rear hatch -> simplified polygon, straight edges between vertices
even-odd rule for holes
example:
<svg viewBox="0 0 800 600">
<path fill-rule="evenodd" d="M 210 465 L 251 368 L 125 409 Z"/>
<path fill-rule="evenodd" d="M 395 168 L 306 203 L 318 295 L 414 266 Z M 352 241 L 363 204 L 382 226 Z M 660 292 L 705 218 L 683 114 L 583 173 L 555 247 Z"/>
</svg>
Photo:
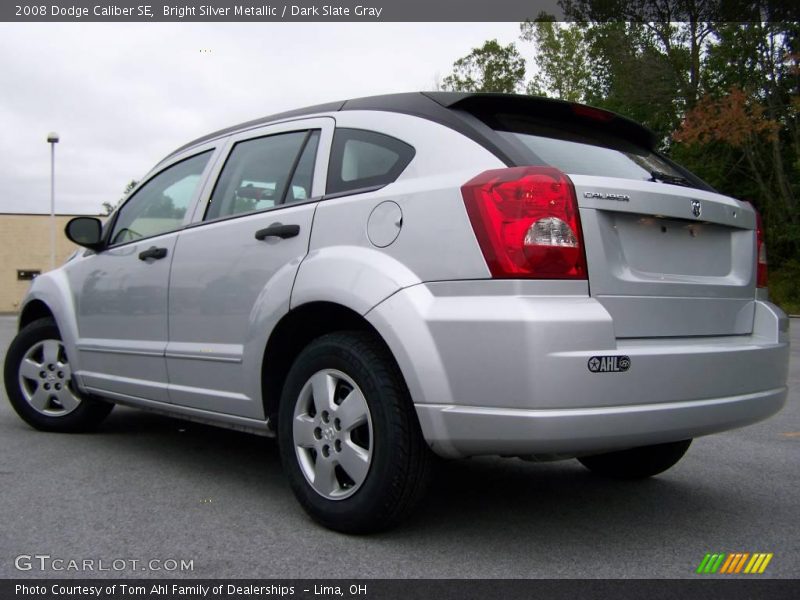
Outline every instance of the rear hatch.
<svg viewBox="0 0 800 600">
<path fill-rule="evenodd" d="M 498 133 L 503 143 L 518 164 L 549 165 L 566 173 L 574 184 L 578 202 L 587 261 L 590 294 L 605 306 L 612 317 L 617 338 L 736 335 L 752 333 L 755 291 L 756 215 L 750 204 L 716 193 L 710 186 L 654 150 L 654 141 L 649 131 L 613 113 L 562 102 L 539 100 L 527 104 L 515 103 L 511 112 L 508 105 L 490 103 L 455 106 L 469 113 Z"/>
<path fill-rule="evenodd" d="M 748 334 L 753 328 L 755 278 L 754 273 L 754 212 L 746 205 L 721 195 L 673 185 L 574 174 L 570 175 L 577 194 L 585 243 L 591 295 L 603 304 L 613 318 L 616 337 L 637 337 Z"/>
</svg>

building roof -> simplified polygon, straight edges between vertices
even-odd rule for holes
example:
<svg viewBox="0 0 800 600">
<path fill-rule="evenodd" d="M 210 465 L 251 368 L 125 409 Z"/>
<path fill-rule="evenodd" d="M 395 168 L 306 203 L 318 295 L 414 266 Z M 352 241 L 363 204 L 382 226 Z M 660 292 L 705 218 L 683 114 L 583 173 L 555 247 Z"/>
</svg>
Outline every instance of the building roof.
<svg viewBox="0 0 800 600">
<path fill-rule="evenodd" d="M 50 212 L 22 212 L 0 211 L 0 216 L 35 216 L 50 217 Z M 74 217 L 85 216 L 99 217 L 106 216 L 98 213 L 55 213 L 55 217 Z"/>
</svg>

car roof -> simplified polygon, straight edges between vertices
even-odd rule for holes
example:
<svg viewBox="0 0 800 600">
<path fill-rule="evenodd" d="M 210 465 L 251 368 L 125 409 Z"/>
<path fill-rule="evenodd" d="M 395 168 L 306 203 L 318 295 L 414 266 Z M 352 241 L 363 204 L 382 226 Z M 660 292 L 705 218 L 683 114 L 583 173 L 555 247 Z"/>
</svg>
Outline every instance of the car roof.
<svg viewBox="0 0 800 600">
<path fill-rule="evenodd" d="M 593 126 L 608 129 L 619 135 L 648 148 L 655 148 L 656 135 L 644 126 L 616 113 L 591 107 L 595 117 L 576 114 L 575 107 L 585 105 L 554 99 L 525 95 L 493 93 L 446 92 L 407 92 L 358 98 L 315 105 L 275 114 L 242 123 L 210 133 L 182 146 L 170 154 L 169 158 L 194 146 L 237 132 L 272 123 L 305 116 L 351 110 L 364 110 L 385 111 L 413 115 L 442 124 L 463 134 L 485 147 L 509 165 L 518 164 L 521 158 L 480 120 L 489 113 L 507 113 L 534 114 L 541 118 L 576 119 L 588 119 L 593 121 Z"/>
</svg>

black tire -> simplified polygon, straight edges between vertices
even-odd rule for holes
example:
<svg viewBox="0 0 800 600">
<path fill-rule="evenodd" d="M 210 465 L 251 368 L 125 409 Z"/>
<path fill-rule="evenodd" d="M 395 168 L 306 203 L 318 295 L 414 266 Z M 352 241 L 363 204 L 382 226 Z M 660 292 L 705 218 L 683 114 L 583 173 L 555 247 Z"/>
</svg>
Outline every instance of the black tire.
<svg viewBox="0 0 800 600">
<path fill-rule="evenodd" d="M 592 472 L 603 476 L 618 479 L 641 479 L 653 476 L 663 472 L 675 465 L 683 456 L 691 445 L 692 439 L 680 441 L 641 447 L 591 456 L 579 457 L 579 461 Z"/>
<path fill-rule="evenodd" d="M 432 454 L 424 440 L 402 375 L 386 348 L 372 336 L 363 332 L 353 331 L 325 335 L 310 343 L 299 355 L 290 369 L 284 387 L 278 416 L 278 439 L 282 461 L 292 489 L 301 505 L 314 520 L 328 528 L 345 533 L 362 534 L 390 528 L 411 512 L 423 496 L 428 484 Z M 360 392 L 368 408 L 370 433 L 368 443 L 358 442 L 369 448 L 370 458 L 366 474 L 359 484 L 355 477 L 348 482 L 350 472 L 337 471 L 343 463 L 333 468 L 334 491 L 347 497 L 332 499 L 315 490 L 303 469 L 316 469 L 325 447 L 306 450 L 295 443 L 295 420 L 304 403 L 316 405 L 317 398 L 308 399 L 313 378 L 322 375 L 333 381 L 331 399 L 344 394 L 343 407 L 353 389 Z M 318 420 L 331 436 L 342 435 L 346 445 L 359 431 L 333 433 L 332 427 Z M 342 442 L 338 437 L 330 440 L 331 453 L 325 455 L 335 465 L 337 456 L 334 444 Z M 304 414 L 303 419 L 323 419 L 325 410 Z M 314 431 L 314 444 L 326 444 L 317 426 Z M 337 373 L 356 385 L 355 389 L 338 377 Z M 337 412 L 331 412 L 328 423 L 335 423 Z"/>
<path fill-rule="evenodd" d="M 53 369 L 48 369 L 48 365 L 42 364 L 42 371 L 45 375 L 21 381 L 20 370 L 27 355 L 38 347 L 44 348 L 43 344 L 49 341 L 61 342 L 61 336 L 55 321 L 50 318 L 41 318 L 27 325 L 19 332 L 10 345 L 6 355 L 4 370 L 5 389 L 10 403 L 18 415 L 31 426 L 42 431 L 59 432 L 81 432 L 94 429 L 102 422 L 113 408 L 113 404 L 91 397 L 79 393 L 70 374 L 68 361 L 62 344 L 59 349 L 60 362 L 56 362 Z M 55 395 L 56 384 L 78 402 L 73 409 L 66 404 L 60 404 L 57 397 L 53 396 L 40 411 L 26 397 L 45 385 L 51 386 Z M 52 371 L 51 380 L 45 378 Z M 58 364 L 64 365 L 59 369 Z"/>
</svg>

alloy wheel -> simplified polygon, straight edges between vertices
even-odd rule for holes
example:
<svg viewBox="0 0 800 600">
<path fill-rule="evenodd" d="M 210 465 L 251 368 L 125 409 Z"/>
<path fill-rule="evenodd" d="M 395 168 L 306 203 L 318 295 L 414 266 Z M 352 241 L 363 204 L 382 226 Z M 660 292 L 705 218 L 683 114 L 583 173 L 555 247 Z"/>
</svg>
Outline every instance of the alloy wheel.
<svg viewBox="0 0 800 600">
<path fill-rule="evenodd" d="M 19 366 L 19 385 L 23 396 L 33 409 L 46 416 L 61 416 L 71 413 L 80 405 L 81 399 L 74 391 L 71 379 L 72 374 L 63 343 L 56 339 L 46 339 L 33 344 L 25 354 Z"/>
<path fill-rule="evenodd" d="M 349 376 L 335 369 L 324 369 L 311 376 L 301 390 L 295 405 L 292 428 L 296 455 L 302 472 L 311 487 L 320 495 L 329 500 L 342 500 L 354 494 L 366 480 L 373 456 L 373 429 L 369 406 L 360 388 Z"/>
</svg>

